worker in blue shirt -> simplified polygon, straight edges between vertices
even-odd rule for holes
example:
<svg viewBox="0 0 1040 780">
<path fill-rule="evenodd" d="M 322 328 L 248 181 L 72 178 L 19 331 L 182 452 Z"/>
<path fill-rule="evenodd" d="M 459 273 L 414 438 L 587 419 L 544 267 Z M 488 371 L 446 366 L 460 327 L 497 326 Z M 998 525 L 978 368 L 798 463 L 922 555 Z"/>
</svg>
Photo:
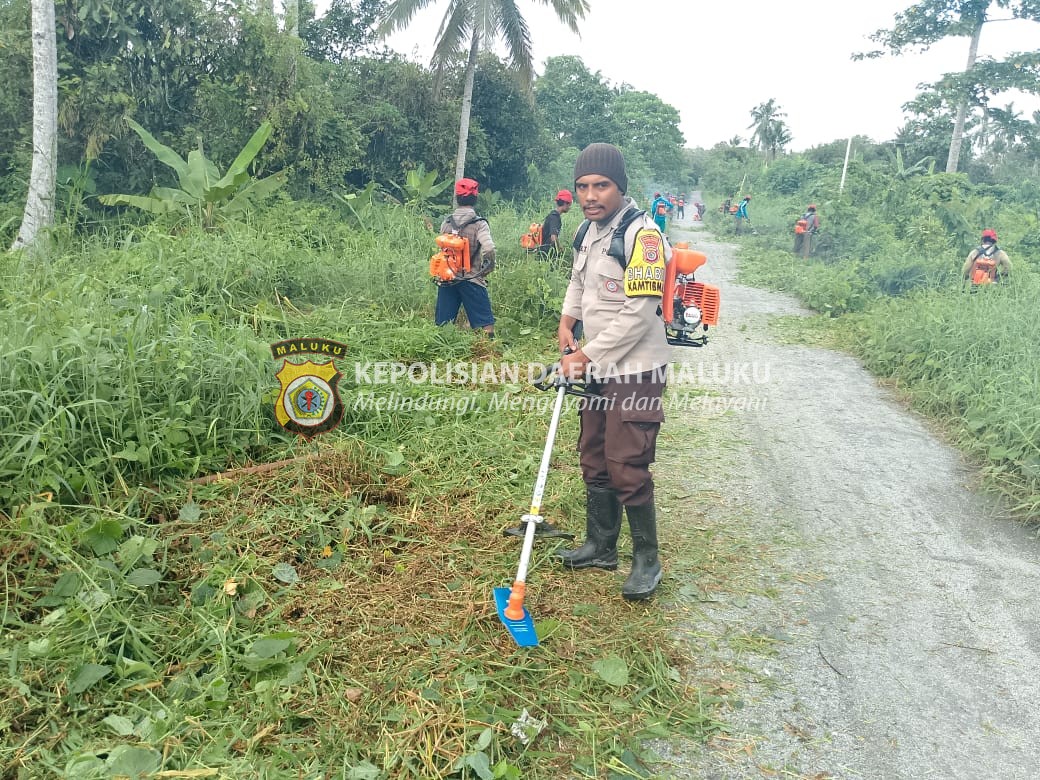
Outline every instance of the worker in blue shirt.
<svg viewBox="0 0 1040 780">
<path fill-rule="evenodd" d="M 748 204 L 751 199 L 751 195 L 746 195 L 741 201 L 734 215 L 735 217 L 737 232 L 741 232 L 745 224 L 750 228 L 751 222 L 748 212 Z"/>
<path fill-rule="evenodd" d="M 668 199 L 662 196 L 660 192 L 655 192 L 655 197 L 651 204 L 651 210 L 652 217 L 663 235 L 665 234 L 667 215 L 672 207 Z"/>
</svg>

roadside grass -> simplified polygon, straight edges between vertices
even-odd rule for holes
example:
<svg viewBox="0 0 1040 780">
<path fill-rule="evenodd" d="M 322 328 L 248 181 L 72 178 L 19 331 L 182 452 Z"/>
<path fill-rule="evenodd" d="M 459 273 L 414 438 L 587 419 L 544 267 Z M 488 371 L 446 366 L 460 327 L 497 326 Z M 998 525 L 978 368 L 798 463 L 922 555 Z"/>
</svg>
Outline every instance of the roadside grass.
<svg viewBox="0 0 1040 780">
<path fill-rule="evenodd" d="M 270 343 L 317 328 L 350 344 L 352 359 L 392 361 L 469 360 L 474 341 L 466 331 L 430 327 L 435 291 L 424 269 L 432 237 L 417 217 L 405 213 L 388 222 L 387 234 L 401 243 L 347 230 L 328 209 L 299 206 L 288 214 L 272 211 L 266 231 L 237 224 L 218 234 L 194 231 L 171 237 L 159 224 L 96 238 L 46 258 L 12 255 L 0 256 L 0 388 L 10 400 L 0 407 L 0 503 L 45 490 L 65 498 L 86 494 L 98 501 L 109 488 L 160 479 L 162 475 L 206 473 L 272 444 Z M 548 275 L 518 250 L 504 255 L 495 279 L 505 295 L 495 295 L 501 341 L 520 344 L 536 334 L 536 326 L 557 311 L 565 275 Z"/>
<path fill-rule="evenodd" d="M 528 778 L 646 776 L 644 740 L 679 733 L 700 741 L 720 727 L 712 714 L 720 699 L 691 682 L 696 663 L 674 636 L 668 613 L 619 598 L 622 572 L 567 573 L 552 565 L 552 544 L 536 545 L 528 603 L 543 642 L 537 650 L 519 651 L 498 619 L 490 589 L 511 583 L 520 545 L 498 533 L 526 510 L 547 428 L 550 398 L 521 382 L 372 386 L 349 366 L 340 389 L 346 413 L 339 429 L 310 444 L 289 438 L 272 419 L 276 385 L 269 343 L 292 336 L 321 336 L 346 342 L 351 360 L 431 364 L 541 361 L 550 355 L 561 281 L 518 252 L 503 252 L 492 289 L 502 336 L 497 342 L 429 323 L 434 292 L 425 278 L 429 233 L 409 215 L 384 215 L 392 241 L 348 230 L 326 210 L 268 214 L 267 227 L 231 226 L 221 233 L 165 233 L 161 226 L 116 230 L 45 260 L 0 259 L 2 365 L 0 539 L 5 591 L 0 618 L 0 775 L 6 778 L 147 776 L 257 778 Z M 544 503 L 548 518 L 581 535 L 583 528 L 574 414 L 563 419 Z M 223 480 L 201 480 L 214 472 L 295 457 L 277 472 L 229 471 Z M 514 726 L 524 711 L 547 724 L 538 736 Z M 387 410 L 369 401 L 392 393 L 416 405 Z"/>
<path fill-rule="evenodd" d="M 938 420 L 953 442 L 981 465 L 985 485 L 1007 497 L 1011 511 L 1031 523 L 1040 522 L 1040 406 L 1040 323 L 1035 316 L 1040 280 L 1025 263 L 1018 265 L 1012 285 L 986 287 L 971 295 L 957 283 L 937 277 L 900 295 L 889 295 L 850 266 L 813 263 L 793 266 L 779 261 L 782 253 L 745 246 L 741 255 L 741 281 L 793 293 L 814 310 L 842 315 L 825 325 L 785 324 L 786 333 L 813 343 L 819 337 L 859 356 L 873 373 L 892 382 L 914 408 Z"/>
<path fill-rule="evenodd" d="M 1040 395 L 1040 326 L 1035 313 L 1040 287 L 1037 277 L 1024 274 L 1009 288 L 987 288 L 974 295 L 955 293 L 922 293 L 903 300 L 886 301 L 850 323 L 849 342 L 871 370 L 894 381 L 916 407 L 949 426 L 956 444 L 982 465 L 985 484 L 1009 498 L 1011 511 L 1035 523 L 1040 521 Z"/>
</svg>

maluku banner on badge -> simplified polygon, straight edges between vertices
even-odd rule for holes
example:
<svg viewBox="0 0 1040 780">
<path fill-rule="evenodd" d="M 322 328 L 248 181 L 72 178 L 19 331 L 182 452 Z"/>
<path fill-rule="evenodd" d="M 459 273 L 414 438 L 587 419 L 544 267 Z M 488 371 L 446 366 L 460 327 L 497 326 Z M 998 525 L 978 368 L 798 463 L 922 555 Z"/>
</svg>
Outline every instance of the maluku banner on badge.
<svg viewBox="0 0 1040 780">
<path fill-rule="evenodd" d="M 632 255 L 625 270 L 624 287 L 626 296 L 631 297 L 645 296 L 662 297 L 665 277 L 665 256 L 662 237 L 658 231 L 643 227 L 636 233 Z"/>
<path fill-rule="evenodd" d="M 310 438 L 333 429 L 342 419 L 344 408 L 338 393 L 338 383 L 341 375 L 332 359 L 320 362 L 308 360 L 296 363 L 288 358 L 306 354 L 314 354 L 340 358 L 345 352 L 345 345 L 330 339 L 288 339 L 271 345 L 272 357 L 283 359 L 283 364 L 276 374 L 280 387 L 275 403 L 275 416 L 279 424 L 288 431 Z"/>
</svg>

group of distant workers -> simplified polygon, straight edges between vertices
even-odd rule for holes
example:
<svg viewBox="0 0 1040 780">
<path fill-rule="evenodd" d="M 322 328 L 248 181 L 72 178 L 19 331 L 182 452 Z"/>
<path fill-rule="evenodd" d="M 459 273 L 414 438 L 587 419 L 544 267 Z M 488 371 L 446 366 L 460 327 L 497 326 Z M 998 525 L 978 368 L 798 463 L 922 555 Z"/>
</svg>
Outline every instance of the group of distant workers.
<svg viewBox="0 0 1040 780">
<path fill-rule="evenodd" d="M 456 184 L 455 193 L 459 208 L 442 224 L 442 230 L 471 232 L 470 248 L 474 256 L 473 270 L 457 280 L 473 284 L 444 284 L 439 287 L 436 317 L 438 325 L 454 321 L 460 307 L 465 306 L 472 327 L 481 329 L 493 338 L 493 317 L 485 279 L 493 268 L 495 251 L 486 220 L 476 214 L 473 208 L 478 192 L 477 181 L 461 178 Z M 1011 262 L 1006 252 L 999 247 L 996 231 L 989 227 L 982 232 L 979 246 L 970 252 L 962 267 L 962 278 L 970 284 L 973 292 L 983 285 L 1008 281 L 1011 273 Z M 542 258 L 555 262 L 567 257 L 570 247 L 561 244 L 562 218 L 571 208 L 575 198 L 569 189 L 561 189 L 555 195 L 555 205 L 540 225 L 534 224 L 524 246 Z M 808 204 L 806 211 L 795 221 L 793 253 L 808 258 L 814 249 L 816 237 L 821 228 L 816 204 Z M 677 218 L 685 218 L 686 195 L 655 192 L 649 209 L 651 217 L 664 237 L 668 216 L 674 211 Z M 725 199 L 719 210 L 734 217 L 738 232 L 752 224 L 748 211 L 751 195 L 745 195 L 738 204 L 733 204 L 732 197 Z M 695 201 L 694 220 L 702 220 L 705 205 Z"/>
<path fill-rule="evenodd" d="M 1011 276 L 1011 262 L 1006 252 L 998 246 L 998 237 L 995 229 L 987 228 L 981 234 L 980 244 L 970 252 L 962 267 L 961 277 L 970 283 L 973 292 L 981 285 L 1006 282 Z M 815 247 L 815 239 L 820 230 L 820 221 L 815 204 L 809 204 L 804 212 L 794 223 L 794 253 L 807 258 Z M 734 216 L 738 230 L 751 224 L 748 208 L 751 196 L 746 194 L 738 204 L 732 204 L 732 197 L 726 199 L 718 211 Z"/>
<path fill-rule="evenodd" d="M 654 192 L 650 208 L 651 215 L 655 223 L 664 235 L 667 225 L 667 219 L 674 213 L 676 219 L 685 219 L 685 209 L 687 198 L 685 192 L 678 195 L 668 193 Z M 706 208 L 704 204 L 698 201 L 693 201 L 694 212 L 691 217 L 695 221 L 701 221 Z"/>
</svg>

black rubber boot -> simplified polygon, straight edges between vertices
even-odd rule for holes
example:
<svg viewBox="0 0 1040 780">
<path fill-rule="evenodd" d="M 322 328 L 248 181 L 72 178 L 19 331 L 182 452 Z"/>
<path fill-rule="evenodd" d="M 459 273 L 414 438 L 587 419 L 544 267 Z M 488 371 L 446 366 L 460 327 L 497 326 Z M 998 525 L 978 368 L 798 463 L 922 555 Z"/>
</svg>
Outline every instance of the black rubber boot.
<svg viewBox="0 0 1040 780">
<path fill-rule="evenodd" d="M 622 594 L 625 599 L 634 600 L 649 599 L 662 579 L 662 570 L 659 562 L 655 507 L 652 501 L 644 505 L 626 507 L 633 543 L 632 571 L 622 587 Z"/>
<path fill-rule="evenodd" d="M 573 550 L 557 551 L 557 555 L 568 568 L 577 569 L 594 567 L 613 571 L 618 567 L 617 542 L 621 527 L 622 507 L 613 490 L 594 487 L 587 487 L 587 539 L 581 546 Z"/>
<path fill-rule="evenodd" d="M 571 533 L 563 531 L 547 521 L 544 521 L 536 525 L 535 538 L 562 538 L 571 541 L 575 540 L 575 535 Z M 518 537 L 522 539 L 525 537 L 527 523 L 522 521 L 516 526 L 508 527 L 502 531 L 502 536 L 511 536 Z"/>
</svg>

